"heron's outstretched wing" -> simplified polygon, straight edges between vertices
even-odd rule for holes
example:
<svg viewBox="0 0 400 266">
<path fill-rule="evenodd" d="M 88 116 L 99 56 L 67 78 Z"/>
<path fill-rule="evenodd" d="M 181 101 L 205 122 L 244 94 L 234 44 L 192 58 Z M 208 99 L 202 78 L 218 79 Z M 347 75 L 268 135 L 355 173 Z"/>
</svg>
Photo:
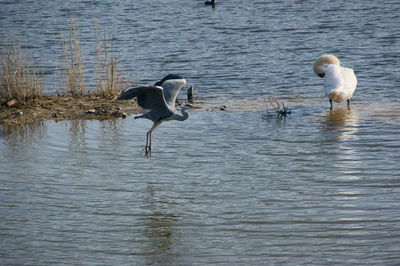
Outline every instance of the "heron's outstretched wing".
<svg viewBox="0 0 400 266">
<path fill-rule="evenodd" d="M 154 84 L 154 86 L 161 86 L 162 88 L 162 84 L 167 80 L 172 79 L 183 79 L 183 77 L 179 75 L 175 74 L 169 74 L 167 75 L 162 79 Z"/>
<path fill-rule="evenodd" d="M 186 84 L 186 80 L 181 76 L 176 74 L 169 74 L 159 81 L 155 83 L 155 86 L 159 86 L 163 87 L 164 91 L 164 96 L 165 100 L 169 107 L 173 110 L 175 109 L 175 104 L 176 98 L 178 94 L 182 87 Z"/>
<path fill-rule="evenodd" d="M 163 82 L 162 86 L 164 90 L 164 95 L 165 101 L 168 106 L 173 109 L 175 109 L 175 102 L 178 94 L 182 87 L 186 84 L 186 80 L 182 78 L 178 79 L 169 79 Z"/>
<path fill-rule="evenodd" d="M 165 101 L 163 93 L 163 88 L 158 86 L 142 86 L 128 89 L 122 92 L 117 98 L 117 100 L 124 100 L 131 99 L 136 97 L 138 105 L 143 108 L 153 110 L 157 109 L 158 110 L 162 110 L 169 109 Z"/>
</svg>

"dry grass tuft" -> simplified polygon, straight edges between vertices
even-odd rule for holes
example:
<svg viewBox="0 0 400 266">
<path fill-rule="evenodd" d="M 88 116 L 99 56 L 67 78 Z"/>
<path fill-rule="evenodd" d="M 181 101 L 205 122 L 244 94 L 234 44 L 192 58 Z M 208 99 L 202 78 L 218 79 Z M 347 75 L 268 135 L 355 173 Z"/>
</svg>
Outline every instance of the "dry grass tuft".
<svg viewBox="0 0 400 266">
<path fill-rule="evenodd" d="M 85 73 L 93 73 L 93 69 L 83 69 L 86 65 L 82 63 L 81 52 L 81 46 L 78 27 L 71 25 L 68 31 L 61 35 L 61 40 L 63 52 L 64 60 L 60 77 L 60 83 L 58 95 L 70 96 L 78 98 L 88 95 L 93 95 L 108 99 L 112 99 L 124 89 L 133 83 L 132 80 L 127 78 L 118 70 L 116 57 L 112 53 L 112 36 L 105 33 L 102 37 L 96 29 L 96 39 L 95 56 L 95 60 L 93 64 L 96 75 L 93 79 L 94 90 L 89 91 L 84 79 Z M 43 90 L 43 83 L 39 76 L 38 72 L 33 71 L 27 59 L 23 58 L 17 45 L 4 45 L 1 50 L 0 75 L 0 103 L 11 101 L 22 103 L 27 101 L 33 98 L 37 98 L 44 95 Z"/>
<path fill-rule="evenodd" d="M 83 76 L 83 70 L 81 61 L 80 46 L 80 39 L 76 27 L 71 26 L 71 30 L 66 34 L 62 34 L 62 43 L 65 63 L 64 68 L 65 79 L 64 94 L 72 96 L 77 97 L 81 96 L 85 94 L 85 85 Z"/>
<path fill-rule="evenodd" d="M 96 59 L 94 66 L 97 77 L 95 92 L 87 92 L 86 88 L 80 50 L 80 41 L 78 32 L 75 26 L 71 26 L 70 31 L 66 34 L 62 35 L 62 42 L 64 54 L 64 74 L 62 78 L 64 81 L 64 94 L 76 97 L 92 93 L 100 97 L 112 99 L 131 82 L 121 74 L 117 67 L 117 59 L 112 54 L 112 37 L 105 32 L 102 38 L 100 36 L 99 30 L 96 30 Z"/>
<path fill-rule="evenodd" d="M 16 45 L 3 45 L 2 50 L 0 68 L 0 101 L 7 101 L 13 100 L 22 101 L 26 101 L 30 99 L 42 97 L 43 93 L 43 83 L 39 76 L 38 72 L 34 71 L 27 58 L 28 57 L 23 57 L 20 48 Z"/>
<path fill-rule="evenodd" d="M 121 91 L 128 82 L 117 69 L 117 59 L 112 56 L 112 48 L 111 37 L 104 31 L 104 36 L 102 40 L 100 40 L 99 33 L 96 29 L 96 63 L 97 83 L 96 94 L 101 97 L 108 98 L 112 99 Z"/>
</svg>

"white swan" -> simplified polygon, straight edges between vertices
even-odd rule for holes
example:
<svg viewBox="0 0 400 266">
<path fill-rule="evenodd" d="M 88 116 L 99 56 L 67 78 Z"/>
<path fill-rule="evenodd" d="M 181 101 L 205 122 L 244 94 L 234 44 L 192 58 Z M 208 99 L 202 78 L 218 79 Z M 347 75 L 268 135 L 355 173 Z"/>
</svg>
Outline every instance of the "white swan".
<svg viewBox="0 0 400 266">
<path fill-rule="evenodd" d="M 339 59 L 333 55 L 329 54 L 324 54 L 315 61 L 313 68 L 315 74 L 324 79 L 324 85 L 325 93 L 329 99 L 330 105 L 331 110 L 332 108 L 332 101 L 340 103 L 347 100 L 347 105 L 350 109 L 350 100 L 356 88 L 357 84 L 357 79 L 352 69 L 348 68 L 341 67 Z"/>
</svg>

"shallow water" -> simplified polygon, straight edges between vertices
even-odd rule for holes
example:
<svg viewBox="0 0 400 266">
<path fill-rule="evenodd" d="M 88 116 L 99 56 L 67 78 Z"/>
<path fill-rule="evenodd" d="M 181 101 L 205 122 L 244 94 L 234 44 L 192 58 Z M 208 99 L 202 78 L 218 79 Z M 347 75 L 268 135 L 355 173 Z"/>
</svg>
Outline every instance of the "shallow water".
<svg viewBox="0 0 400 266">
<path fill-rule="evenodd" d="M 45 86 L 50 94 L 57 85 L 56 75 L 63 59 L 59 37 L 72 19 L 80 24 L 82 49 L 89 66 L 95 40 L 92 30 L 94 22 L 113 31 L 113 49 L 123 71 L 132 72 L 138 84 L 151 84 L 170 72 L 183 74 L 190 85 L 194 83 L 199 99 L 194 103 L 205 108 L 191 111 L 189 120 L 164 123 L 154 132 L 152 158 L 143 157 L 146 131 L 151 127 L 151 121 L 131 118 L 106 121 L 84 121 L 46 122 L 42 124 L 0 128 L 0 263 L 5 264 L 132 264 L 193 265 L 218 264 L 235 265 L 286 264 L 378 264 L 392 265 L 400 263 L 400 170 L 398 153 L 400 146 L 400 107 L 397 95 L 400 80 L 398 15 L 400 7 L 396 1 L 350 3 L 346 1 L 274 1 L 220 1 L 215 9 L 203 6 L 202 1 L 150 1 L 133 2 L 129 1 L 109 2 L 79 1 L 68 1 L 0 1 L 0 37 L 13 37 L 26 44 L 25 48 L 46 73 Z M 344 66 L 354 68 L 359 82 L 350 111 L 341 103 L 330 113 L 320 79 L 312 74 L 313 59 L 326 52 L 337 54 Z M 293 112 L 285 119 L 263 119 L 266 96 L 274 96 L 287 103 Z M 90 83 L 94 74 L 88 71 L 85 78 Z M 227 111 L 218 110 L 225 104 Z"/>
</svg>

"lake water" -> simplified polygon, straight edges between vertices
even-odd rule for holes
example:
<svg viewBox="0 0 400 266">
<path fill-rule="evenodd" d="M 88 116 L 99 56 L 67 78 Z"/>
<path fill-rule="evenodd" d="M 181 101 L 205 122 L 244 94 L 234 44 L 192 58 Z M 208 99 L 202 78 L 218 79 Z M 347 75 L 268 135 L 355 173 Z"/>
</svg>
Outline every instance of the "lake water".
<svg viewBox="0 0 400 266">
<path fill-rule="evenodd" d="M 89 84 L 96 76 L 90 70 L 95 44 L 94 26 L 106 30 L 113 35 L 112 50 L 124 72 L 131 73 L 137 84 L 152 84 L 168 73 L 180 73 L 196 88 L 197 105 L 205 108 L 190 111 L 190 118 L 184 122 L 174 121 L 164 123 L 153 133 L 153 156 L 147 160 L 143 155 L 146 131 L 153 125 L 150 121 L 132 118 L 103 121 L 69 121 L 0 128 L 0 264 L 5 265 L 87 264 L 92 265 L 262 265 L 281 264 L 400 265 L 400 101 L 398 95 L 400 80 L 400 5 L 398 1 L 219 1 L 215 8 L 204 6 L 202 0 L 86 1 L 58 1 L 0 1 L 0 38 L 17 40 L 44 74 L 47 93 L 54 93 L 63 59 L 60 36 L 72 21 L 79 26 L 86 80 Z M 341 103 L 331 112 L 323 91 L 322 80 L 312 73 L 312 62 L 320 55 L 328 52 L 337 55 L 344 66 L 353 68 L 358 78 L 358 87 L 353 97 L 351 110 Z M 293 112 L 285 119 L 264 119 L 267 96 L 274 96 L 289 106 Z"/>
</svg>

